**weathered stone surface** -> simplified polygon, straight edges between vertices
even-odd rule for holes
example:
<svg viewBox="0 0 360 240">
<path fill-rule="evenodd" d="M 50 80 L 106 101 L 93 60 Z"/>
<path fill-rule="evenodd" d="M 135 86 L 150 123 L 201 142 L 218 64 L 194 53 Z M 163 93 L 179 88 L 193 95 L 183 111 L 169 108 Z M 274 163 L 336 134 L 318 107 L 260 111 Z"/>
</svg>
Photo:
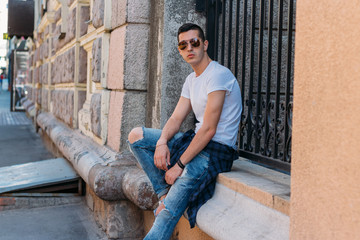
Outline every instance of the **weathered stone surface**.
<svg viewBox="0 0 360 240">
<path fill-rule="evenodd" d="M 48 90 L 44 88 L 42 90 L 41 102 L 41 106 L 44 111 L 49 111 L 48 104 Z"/>
<path fill-rule="evenodd" d="M 75 72 L 75 47 L 73 47 L 62 55 L 63 61 L 63 65 L 64 67 L 62 73 L 63 71 L 63 77 L 62 82 L 65 83 L 69 83 L 74 82 Z"/>
<path fill-rule="evenodd" d="M 99 27 L 103 26 L 104 22 L 104 0 L 95 0 L 93 1 L 92 14 L 93 18 L 92 19 L 92 23 L 95 28 L 99 28 Z"/>
<path fill-rule="evenodd" d="M 29 83 L 31 84 L 33 81 L 33 71 L 31 68 L 29 71 Z"/>
<path fill-rule="evenodd" d="M 110 95 L 111 91 L 107 90 L 103 89 L 105 90 L 102 90 L 101 104 L 101 126 L 102 130 L 101 133 L 102 143 L 105 144 L 106 144 L 107 140 L 108 126 L 108 119 L 110 100 Z"/>
<path fill-rule="evenodd" d="M 43 44 L 40 44 L 39 48 L 38 46 L 39 52 L 39 59 L 42 60 L 43 60 L 44 56 L 43 58 Z"/>
<path fill-rule="evenodd" d="M 91 104 L 90 108 L 91 116 L 91 129 L 94 134 L 99 137 L 101 136 L 101 94 L 99 93 L 95 94 L 93 94 L 91 98 Z"/>
<path fill-rule="evenodd" d="M 61 49 L 66 43 L 65 41 L 66 37 L 62 39 L 59 39 L 59 37 L 61 33 L 61 25 L 57 25 L 54 32 L 53 43 L 53 47 L 54 47 L 52 51 L 52 55 L 56 55 L 54 54 Z"/>
<path fill-rule="evenodd" d="M 42 84 L 47 84 L 48 82 L 48 63 L 44 63 L 42 66 Z"/>
<path fill-rule="evenodd" d="M 67 0 L 67 5 L 70 6 L 71 6 L 71 4 L 75 1 L 73 0 Z"/>
<path fill-rule="evenodd" d="M 101 62 L 102 38 L 100 37 L 96 39 L 95 39 L 93 43 L 92 52 L 92 61 L 91 65 L 92 73 L 92 81 L 95 82 L 100 82 L 101 80 Z"/>
<path fill-rule="evenodd" d="M 117 202 L 107 201 L 103 200 L 98 197 L 94 193 L 91 189 L 87 187 L 87 191 L 86 200 L 88 206 L 94 213 L 95 219 L 98 224 L 106 231 L 107 236 L 111 239 L 130 239 L 139 240 L 143 238 L 143 221 L 142 212 L 135 205 L 128 201 L 115 201 Z"/>
<path fill-rule="evenodd" d="M 73 117 L 74 111 L 73 113 L 74 105 L 74 92 L 69 90 L 53 90 L 51 94 L 52 107 L 53 113 L 57 118 L 65 122 L 68 126 L 72 127 L 73 123 Z"/>
<path fill-rule="evenodd" d="M 80 37 L 86 34 L 87 33 L 88 25 L 86 22 L 89 21 L 90 17 L 90 7 L 88 6 L 81 6 L 80 9 Z"/>
<path fill-rule="evenodd" d="M 34 81 L 35 83 L 39 83 L 39 69 L 37 66 L 34 70 Z"/>
<path fill-rule="evenodd" d="M 86 100 L 86 91 L 80 90 L 78 92 L 78 113 L 81 110 L 83 105 Z"/>
<path fill-rule="evenodd" d="M 86 83 L 87 77 L 87 53 L 82 46 L 81 48 L 80 46 L 79 53 L 79 71 L 78 82 L 81 83 Z"/>
<path fill-rule="evenodd" d="M 68 19 L 69 17 L 68 22 L 67 29 L 65 37 L 65 42 L 66 44 L 73 40 L 75 38 L 76 30 L 76 8 L 74 8 L 70 13 L 69 11 Z"/>
<path fill-rule="evenodd" d="M 45 36 L 50 33 L 49 32 L 50 25 L 48 25 L 45 27 L 44 34 Z"/>
<path fill-rule="evenodd" d="M 39 57 L 40 52 L 39 54 L 39 48 L 36 48 L 35 50 L 34 57 L 35 63 L 34 64 L 36 64 L 36 62 L 40 60 L 40 55 Z"/>
<path fill-rule="evenodd" d="M 126 23 L 149 23 L 150 13 L 150 0 L 125 0 L 121 1 L 112 1 L 112 19 L 111 26 L 113 29 L 122 25 Z"/>
<path fill-rule="evenodd" d="M 145 125 L 146 103 L 146 93 L 142 92 L 135 92 L 131 91 L 125 92 L 118 92 L 112 91 L 110 95 L 110 103 L 108 125 L 108 144 L 113 150 L 118 151 L 122 150 L 127 149 L 127 144 L 126 142 L 128 134 L 134 127 L 141 126 Z"/>
<path fill-rule="evenodd" d="M 116 29 L 111 33 L 109 58 L 108 79 L 108 88 L 113 89 L 123 89 L 142 90 L 146 90 L 147 86 L 148 72 L 148 48 L 149 40 L 148 42 L 149 26 L 144 24 L 130 24 Z"/>
<path fill-rule="evenodd" d="M 44 45 L 43 54 L 44 58 L 48 58 L 49 54 L 49 38 L 45 40 L 43 44 Z"/>
<path fill-rule="evenodd" d="M 175 0 L 168 0 L 163 2 L 152 1 L 152 9 L 156 10 L 152 21 L 152 32 L 150 36 L 150 56 L 151 56 L 149 69 L 150 73 L 148 88 L 149 97 L 148 118 L 150 120 L 147 124 L 154 127 L 162 128 L 171 115 L 180 96 L 182 86 L 187 75 L 192 72 L 191 68 L 181 57 L 176 47 L 177 43 L 177 29 L 184 23 L 189 22 L 193 22 L 201 26 L 205 26 L 206 20 L 203 14 L 195 12 L 195 1 L 191 0 L 183 1 L 180 9 L 179 2 Z M 183 130 L 193 127 L 193 121 L 190 120 L 183 124 Z"/>
<path fill-rule="evenodd" d="M 55 13 L 55 19 L 54 17 L 55 23 L 55 25 L 57 21 L 58 22 L 60 20 L 61 16 L 61 6 Z"/>
<path fill-rule="evenodd" d="M 40 105 L 41 105 L 41 93 L 42 89 L 36 89 L 36 103 Z"/>
<path fill-rule="evenodd" d="M 42 71 L 43 65 L 40 65 L 38 68 L 38 83 L 40 83 L 41 85 L 42 81 Z"/>
</svg>

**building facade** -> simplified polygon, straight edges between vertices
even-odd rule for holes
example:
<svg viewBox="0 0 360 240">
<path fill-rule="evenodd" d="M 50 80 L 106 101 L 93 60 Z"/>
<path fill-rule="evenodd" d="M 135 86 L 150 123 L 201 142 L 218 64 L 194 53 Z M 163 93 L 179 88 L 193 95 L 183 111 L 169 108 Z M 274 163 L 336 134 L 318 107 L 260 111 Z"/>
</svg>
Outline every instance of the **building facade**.
<svg viewBox="0 0 360 240">
<path fill-rule="evenodd" d="M 41 1 L 36 1 L 34 43 L 30 52 L 28 98 L 24 103 L 36 126 L 53 152 L 68 159 L 86 183 L 86 200 L 97 221 L 111 239 L 141 239 L 151 226 L 153 219 L 151 211 L 156 205 L 157 200 L 146 176 L 128 151 L 126 140 L 131 129 L 137 126 L 161 128 L 170 116 L 180 95 L 182 85 L 191 68 L 183 61 L 177 50 L 177 28 L 186 22 L 195 22 L 209 31 L 204 12 L 198 11 L 201 4 L 194 0 L 175 1 L 171 0 L 57 0 Z M 181 219 L 174 233 L 173 239 L 355 239 L 360 236 L 359 226 L 360 214 L 357 208 L 360 198 L 353 183 L 359 180 L 355 170 L 359 163 L 358 133 L 359 112 L 347 107 L 358 100 L 359 81 L 354 81 L 359 73 L 357 66 L 359 62 L 354 50 L 360 50 L 355 38 L 360 34 L 351 30 L 360 14 L 355 1 L 350 1 L 345 4 L 305 1 L 294 1 L 296 5 L 296 41 L 288 46 L 290 56 L 295 53 L 295 65 L 280 62 L 279 66 L 287 65 L 294 72 L 293 91 L 294 112 L 285 113 L 293 116 L 294 122 L 288 122 L 293 139 L 286 151 L 292 151 L 291 175 L 268 169 L 242 158 L 234 164 L 233 172 L 219 175 L 215 197 L 202 207 L 197 218 L 198 227 L 190 230 L 185 218 Z M 253 5 L 255 10 L 284 2 L 289 10 L 290 1 L 230 1 L 223 9 L 224 13 L 231 5 Z M 254 28 L 254 36 L 261 36 L 261 23 L 270 17 L 262 10 L 258 10 L 265 13 L 248 21 L 260 26 Z M 244 104 L 252 105 L 249 95 L 259 95 L 262 89 L 247 91 L 251 84 L 244 82 L 243 89 Z M 182 127 L 183 131 L 194 126 L 194 119 L 190 116 Z M 346 38 L 351 44 L 351 49 L 337 43 Z M 228 66 L 232 71 L 231 57 L 230 51 L 225 56 Z M 337 112 L 348 117 L 346 123 L 342 125 Z M 349 135 L 356 137 L 346 138 L 347 146 L 342 146 L 339 141 Z M 329 37 L 339 30 L 343 31 L 342 37 Z M 283 28 L 294 35 L 290 30 L 295 21 Z M 283 41 L 288 42 L 289 36 L 278 35 Z M 336 64 L 343 54 L 346 61 Z M 327 13 L 337 16 L 330 20 Z M 224 45 L 225 50 L 232 44 Z M 260 63 L 253 68 L 259 69 Z M 349 98 L 344 99 L 344 92 Z"/>
</svg>

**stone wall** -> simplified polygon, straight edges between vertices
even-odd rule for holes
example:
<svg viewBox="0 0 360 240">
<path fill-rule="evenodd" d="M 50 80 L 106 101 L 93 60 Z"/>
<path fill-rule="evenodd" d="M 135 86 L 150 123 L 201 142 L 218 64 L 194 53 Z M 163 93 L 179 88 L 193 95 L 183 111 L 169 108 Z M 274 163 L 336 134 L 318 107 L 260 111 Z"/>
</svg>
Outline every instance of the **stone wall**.
<svg viewBox="0 0 360 240">
<path fill-rule="evenodd" d="M 184 0 L 179 10 L 177 1 L 171 0 L 152 1 L 148 0 L 93 0 L 85 1 L 63 0 L 49 0 L 48 10 L 35 30 L 34 39 L 34 48 L 31 52 L 29 63 L 32 83 L 26 86 L 32 96 L 28 98 L 35 104 L 39 120 L 42 112 L 48 112 L 69 127 L 80 132 L 98 144 L 121 153 L 128 151 L 126 140 L 131 129 L 138 126 L 144 126 L 158 128 L 162 127 L 172 112 L 180 95 L 182 85 L 186 77 L 192 70 L 182 59 L 178 53 L 176 35 L 178 27 L 183 23 L 191 21 L 204 26 L 205 20 L 203 16 L 195 12 L 195 0 Z M 87 194 L 88 205 L 94 212 L 94 216 L 110 238 L 122 239 L 129 236 L 118 221 L 126 221 L 126 224 L 136 223 L 136 233 L 132 239 L 142 238 L 144 227 L 143 212 L 129 200 L 109 202 L 98 197 L 88 185 Z M 182 130 L 193 127 L 193 119 L 189 118 Z M 124 215 L 117 219 L 116 215 Z"/>
</svg>

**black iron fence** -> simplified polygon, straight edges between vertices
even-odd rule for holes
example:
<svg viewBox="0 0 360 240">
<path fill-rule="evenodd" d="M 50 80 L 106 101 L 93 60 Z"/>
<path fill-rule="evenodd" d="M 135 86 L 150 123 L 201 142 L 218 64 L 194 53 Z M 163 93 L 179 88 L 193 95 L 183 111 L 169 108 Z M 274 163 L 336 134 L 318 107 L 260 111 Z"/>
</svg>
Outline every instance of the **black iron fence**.
<svg viewBox="0 0 360 240">
<path fill-rule="evenodd" d="M 238 142 L 240 156 L 290 173 L 291 153 L 291 137 L 293 94 L 293 76 L 295 25 L 295 10 L 296 0 L 207 0 L 203 6 L 207 14 L 207 37 L 210 43 L 208 51 L 211 58 L 228 67 L 238 79 L 241 88 L 243 109 Z"/>
</svg>

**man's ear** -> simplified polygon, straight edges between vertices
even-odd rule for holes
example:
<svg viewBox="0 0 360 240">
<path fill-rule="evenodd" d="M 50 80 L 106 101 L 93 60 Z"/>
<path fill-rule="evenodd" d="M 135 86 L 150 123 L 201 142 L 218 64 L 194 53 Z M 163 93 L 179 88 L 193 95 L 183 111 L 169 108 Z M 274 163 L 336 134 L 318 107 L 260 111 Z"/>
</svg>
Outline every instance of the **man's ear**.
<svg viewBox="0 0 360 240">
<path fill-rule="evenodd" d="M 209 44 L 208 40 L 205 40 L 204 43 L 204 51 L 206 52 L 208 48 L 208 44 Z"/>
</svg>

